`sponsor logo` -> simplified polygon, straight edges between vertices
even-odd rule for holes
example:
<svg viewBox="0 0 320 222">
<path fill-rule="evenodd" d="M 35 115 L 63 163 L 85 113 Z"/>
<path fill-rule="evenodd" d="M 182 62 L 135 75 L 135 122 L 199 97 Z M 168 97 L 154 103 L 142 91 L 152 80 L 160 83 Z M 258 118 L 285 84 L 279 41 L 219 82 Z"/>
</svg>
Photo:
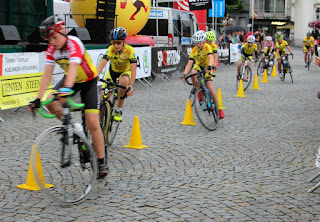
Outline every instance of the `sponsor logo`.
<svg viewBox="0 0 320 222">
<path fill-rule="evenodd" d="M 148 73 L 149 69 L 148 62 L 148 55 L 147 51 L 144 51 L 143 58 L 143 68 L 145 73 Z"/>
<path fill-rule="evenodd" d="M 180 63 L 180 50 L 165 50 L 163 51 L 158 51 L 158 67 L 162 67 L 162 65 L 166 66 L 177 65 Z"/>
</svg>

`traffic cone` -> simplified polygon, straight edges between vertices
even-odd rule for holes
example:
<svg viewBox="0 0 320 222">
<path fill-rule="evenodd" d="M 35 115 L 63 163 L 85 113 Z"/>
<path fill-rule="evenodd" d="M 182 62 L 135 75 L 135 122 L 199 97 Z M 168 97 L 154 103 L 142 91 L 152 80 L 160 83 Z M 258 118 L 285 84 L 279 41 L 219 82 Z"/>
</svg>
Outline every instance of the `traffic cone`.
<svg viewBox="0 0 320 222">
<path fill-rule="evenodd" d="M 185 113 L 184 120 L 184 121 L 179 124 L 188 125 L 195 125 L 198 123 L 195 123 L 193 118 L 192 107 L 190 99 L 188 99 Z"/>
<path fill-rule="evenodd" d="M 267 74 L 267 69 L 264 69 L 264 72 L 263 77 L 261 82 L 264 83 L 268 83 Z"/>
<path fill-rule="evenodd" d="M 134 122 L 133 124 L 131 136 L 130 140 L 129 145 L 126 145 L 122 147 L 137 149 L 142 149 L 147 147 L 149 146 L 142 145 L 142 142 L 140 128 L 139 120 L 138 116 L 135 116 Z"/>
<path fill-rule="evenodd" d="M 250 89 L 260 89 L 258 83 L 258 78 L 256 73 L 255 76 L 252 88 Z"/>
<path fill-rule="evenodd" d="M 243 82 L 242 84 L 242 79 L 240 79 L 238 90 L 237 96 L 236 94 L 235 97 L 247 97 L 244 95 Z"/>
<path fill-rule="evenodd" d="M 273 67 L 271 77 L 277 77 L 276 72 L 276 68 L 274 64 Z"/>
<path fill-rule="evenodd" d="M 37 191 L 37 190 L 41 190 L 41 187 L 39 187 L 35 180 L 33 170 L 32 163 L 33 163 L 32 159 L 35 145 L 33 145 L 31 155 L 29 167 L 27 179 L 26 184 L 17 185 L 18 188 Z M 39 175 L 41 183 L 44 184 L 45 189 L 53 187 L 55 185 L 49 184 L 45 184 L 42 168 L 39 151 L 37 153 L 37 159 L 36 166 L 40 175 Z"/>
<path fill-rule="evenodd" d="M 221 93 L 221 89 L 219 87 L 218 90 L 217 94 L 218 100 L 220 107 L 220 109 L 227 109 L 223 107 L 222 97 Z"/>
</svg>

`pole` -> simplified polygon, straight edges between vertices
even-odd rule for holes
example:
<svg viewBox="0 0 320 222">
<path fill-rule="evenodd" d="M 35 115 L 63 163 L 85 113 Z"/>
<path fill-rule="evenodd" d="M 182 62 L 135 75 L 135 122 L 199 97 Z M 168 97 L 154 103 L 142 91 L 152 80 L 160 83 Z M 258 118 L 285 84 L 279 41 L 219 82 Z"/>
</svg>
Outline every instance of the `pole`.
<svg viewBox="0 0 320 222">
<path fill-rule="evenodd" d="M 252 0 L 252 30 L 251 28 L 252 32 L 252 36 L 254 32 L 254 13 L 255 15 L 254 10 L 254 0 Z"/>
<path fill-rule="evenodd" d="M 214 13 L 214 0 L 212 0 L 212 28 L 214 32 L 215 30 L 215 21 L 214 18 L 215 20 Z"/>
<path fill-rule="evenodd" d="M 156 46 L 158 46 L 158 37 L 159 33 L 158 26 L 158 1 L 156 0 Z"/>
<path fill-rule="evenodd" d="M 218 24 L 217 20 L 218 16 L 217 11 L 217 7 L 215 7 L 216 12 L 215 23 L 215 32 L 217 36 L 217 22 Z"/>
</svg>

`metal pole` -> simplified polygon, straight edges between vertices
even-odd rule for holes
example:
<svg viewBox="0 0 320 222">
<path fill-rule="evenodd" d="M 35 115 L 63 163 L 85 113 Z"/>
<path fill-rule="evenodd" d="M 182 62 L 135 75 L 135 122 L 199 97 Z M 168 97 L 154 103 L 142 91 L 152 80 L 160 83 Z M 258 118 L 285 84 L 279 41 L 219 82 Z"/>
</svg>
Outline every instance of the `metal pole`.
<svg viewBox="0 0 320 222">
<path fill-rule="evenodd" d="M 158 37 L 159 33 L 158 26 L 158 1 L 156 0 L 156 46 L 158 46 Z"/>
<path fill-rule="evenodd" d="M 215 10 L 216 10 L 215 24 L 215 31 L 217 35 L 217 22 L 218 24 L 217 20 L 218 16 L 217 11 L 217 6 Z"/>
<path fill-rule="evenodd" d="M 214 11 L 214 0 L 212 0 L 212 28 L 214 32 L 215 30 L 215 23 L 214 18 L 215 20 Z"/>
<path fill-rule="evenodd" d="M 254 13 L 255 15 L 254 10 L 254 1 L 256 0 L 252 0 L 252 36 L 254 32 Z"/>
</svg>

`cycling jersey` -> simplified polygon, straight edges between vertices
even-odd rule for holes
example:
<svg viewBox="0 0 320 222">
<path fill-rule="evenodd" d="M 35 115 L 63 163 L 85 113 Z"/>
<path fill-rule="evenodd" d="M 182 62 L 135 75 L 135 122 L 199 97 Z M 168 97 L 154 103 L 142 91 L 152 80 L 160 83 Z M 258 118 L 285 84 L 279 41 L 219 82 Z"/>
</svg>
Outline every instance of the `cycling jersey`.
<svg viewBox="0 0 320 222">
<path fill-rule="evenodd" d="M 253 46 L 249 46 L 248 42 L 247 44 L 246 42 L 243 46 L 241 51 L 243 55 L 247 57 L 252 56 L 255 51 L 257 54 L 257 46 L 254 42 L 252 45 Z"/>
<path fill-rule="evenodd" d="M 304 42 L 306 47 L 313 47 L 314 39 L 311 35 L 310 39 L 307 38 L 309 37 L 305 37 L 303 42 Z"/>
<path fill-rule="evenodd" d="M 107 59 L 105 60 L 110 61 L 111 69 L 115 72 L 120 73 L 131 70 L 130 69 L 130 63 L 135 63 L 137 62 L 135 54 L 135 52 L 132 46 L 125 44 L 123 50 L 120 54 L 115 50 L 113 45 L 109 46 L 105 55 L 104 54 L 104 59 Z"/>
<path fill-rule="evenodd" d="M 263 52 L 264 54 L 264 56 L 268 56 L 274 52 L 274 48 L 272 47 L 266 47 Z"/>
<path fill-rule="evenodd" d="M 67 36 L 67 40 L 65 46 L 61 49 L 55 49 L 53 45 L 49 45 L 46 52 L 47 55 L 46 60 L 46 64 L 53 65 L 57 62 L 64 71 L 67 76 L 68 64 L 72 62 L 79 64 L 75 81 L 77 83 L 86 82 L 92 80 L 97 77 L 96 67 L 92 62 L 90 57 L 85 48 L 83 44 L 79 38 L 74 36 Z"/>
<path fill-rule="evenodd" d="M 213 43 L 209 44 L 212 49 L 213 53 L 217 53 L 217 45 L 216 44 L 212 42 Z"/>
<path fill-rule="evenodd" d="M 205 43 L 202 49 L 200 50 L 196 45 L 191 51 L 189 60 L 194 60 L 196 65 L 198 65 L 202 67 L 205 67 L 209 65 L 209 60 L 208 56 L 209 54 L 213 54 L 212 49 L 209 44 Z"/>
<path fill-rule="evenodd" d="M 279 52 L 281 52 L 285 51 L 285 49 L 288 45 L 287 41 L 283 40 L 281 44 L 278 42 L 276 43 L 276 47 L 274 48 L 279 49 Z"/>
<path fill-rule="evenodd" d="M 269 43 L 265 42 L 264 44 L 264 48 L 268 47 L 267 44 Z M 271 47 L 274 48 L 274 42 L 272 41 L 271 43 Z"/>
</svg>

